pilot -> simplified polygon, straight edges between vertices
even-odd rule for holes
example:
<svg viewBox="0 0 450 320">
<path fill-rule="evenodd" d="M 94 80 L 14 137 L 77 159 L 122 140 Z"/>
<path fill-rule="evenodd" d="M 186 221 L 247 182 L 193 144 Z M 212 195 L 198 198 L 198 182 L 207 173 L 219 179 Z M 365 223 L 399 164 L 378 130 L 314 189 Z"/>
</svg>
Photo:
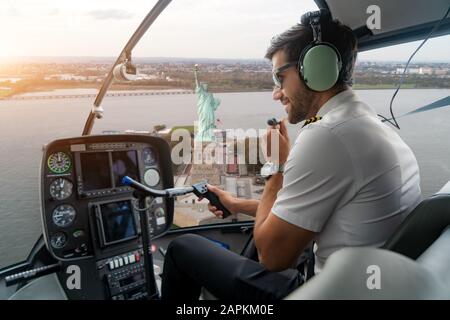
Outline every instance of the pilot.
<svg viewBox="0 0 450 320">
<path fill-rule="evenodd" d="M 421 200 L 419 169 L 414 154 L 393 129 L 378 119 L 376 111 L 359 99 L 350 86 L 357 53 L 357 41 L 351 29 L 321 14 L 317 19 L 313 14 L 272 40 L 265 57 L 272 61 L 274 83 L 273 98 L 281 103 L 291 124 L 299 124 L 299 133 L 291 147 L 285 123 L 281 123 L 277 129 L 279 142 L 278 161 L 273 163 L 260 200 L 239 199 L 216 187 L 209 187 L 232 213 L 243 213 L 256 216 L 253 234 L 259 262 L 252 260 L 222 248 L 208 239 L 192 234 L 181 236 L 171 242 L 166 254 L 162 287 L 162 298 L 170 300 L 198 300 L 202 286 L 219 299 L 246 300 L 272 300 L 281 299 L 302 284 L 303 278 L 298 272 L 290 272 L 301 254 L 310 243 L 314 240 L 315 272 L 320 272 L 330 255 L 341 248 L 352 246 L 365 246 L 380 247 Z M 221 217 L 222 212 L 210 204 L 209 210 Z"/>
</svg>

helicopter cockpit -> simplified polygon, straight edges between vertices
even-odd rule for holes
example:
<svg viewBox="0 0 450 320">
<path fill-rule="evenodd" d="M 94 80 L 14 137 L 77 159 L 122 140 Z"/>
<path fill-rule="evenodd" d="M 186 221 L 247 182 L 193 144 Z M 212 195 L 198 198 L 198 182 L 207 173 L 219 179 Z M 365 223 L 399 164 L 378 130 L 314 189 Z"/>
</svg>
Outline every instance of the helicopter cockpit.
<svg viewBox="0 0 450 320">
<path fill-rule="evenodd" d="M 191 186 L 175 185 L 170 145 L 156 134 L 122 133 L 91 135 L 95 121 L 103 116 L 102 101 L 113 80 L 130 81 L 136 77 L 136 69 L 132 62 L 132 50 L 171 0 L 159 0 L 129 40 L 107 74 L 90 111 L 81 135 L 51 141 L 43 147 L 39 175 L 39 193 L 42 233 L 25 261 L 0 269 L 0 299 L 139 300 L 159 300 L 165 251 L 171 241 L 181 234 L 190 232 L 202 235 L 225 248 L 249 257 L 256 254 L 252 238 L 253 220 L 183 228 L 173 228 L 176 197 L 190 193 L 205 198 L 220 208 L 221 204 L 217 196 L 206 189 L 206 183 L 198 183 Z M 449 231 L 450 185 L 446 184 L 439 193 L 423 201 L 385 244 L 382 248 L 352 248 L 337 252 L 319 275 L 291 294 L 286 299 L 365 299 L 408 298 L 441 299 L 450 293 L 450 280 L 444 272 L 450 264 L 446 251 L 450 245 Z M 317 1 L 318 7 L 349 23 L 360 41 L 360 49 L 366 50 L 408 41 L 449 33 L 450 21 L 441 9 L 449 10 L 447 2 L 436 0 L 439 8 L 414 27 L 395 24 L 385 33 L 369 30 L 347 10 L 333 1 Z M 389 271 L 386 294 L 366 290 L 366 266 L 378 264 Z M 310 269 L 312 246 L 299 257 L 297 268 L 307 274 Z M 404 289 L 413 282 L 416 289 L 409 292 Z M 203 299 L 214 298 L 208 292 L 204 292 Z M 359 6 L 358 1 L 352 1 L 352 5 Z M 409 273 L 414 279 L 402 276 Z"/>
</svg>

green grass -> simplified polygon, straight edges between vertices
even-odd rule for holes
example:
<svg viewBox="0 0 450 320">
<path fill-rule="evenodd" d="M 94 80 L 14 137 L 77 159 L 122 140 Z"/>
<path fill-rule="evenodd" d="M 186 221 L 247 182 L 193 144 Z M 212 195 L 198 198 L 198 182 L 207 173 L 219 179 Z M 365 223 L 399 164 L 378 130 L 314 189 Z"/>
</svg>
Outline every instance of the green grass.
<svg viewBox="0 0 450 320">
<path fill-rule="evenodd" d="M 0 99 L 5 98 L 6 98 L 12 95 L 12 92 L 9 90 L 0 90 Z"/>
<path fill-rule="evenodd" d="M 187 125 L 185 126 L 177 126 L 173 127 L 170 133 L 171 135 L 172 133 L 172 132 L 178 129 L 183 129 L 187 130 L 192 134 L 194 134 L 194 126 Z"/>
</svg>

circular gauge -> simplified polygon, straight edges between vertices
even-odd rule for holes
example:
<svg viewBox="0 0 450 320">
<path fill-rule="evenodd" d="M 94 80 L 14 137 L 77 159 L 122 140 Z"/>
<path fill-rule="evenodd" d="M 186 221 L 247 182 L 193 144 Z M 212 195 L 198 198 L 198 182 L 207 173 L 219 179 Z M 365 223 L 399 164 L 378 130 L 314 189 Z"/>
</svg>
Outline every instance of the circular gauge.
<svg viewBox="0 0 450 320">
<path fill-rule="evenodd" d="M 76 212 L 74 207 L 70 205 L 60 205 L 53 210 L 52 217 L 54 224 L 59 227 L 66 227 L 71 224 L 74 220 L 76 215 Z"/>
<path fill-rule="evenodd" d="M 156 218 L 156 222 L 157 226 L 160 226 L 165 224 L 166 222 L 165 216 L 165 212 L 163 208 L 159 207 L 154 212 L 154 214 Z"/>
<path fill-rule="evenodd" d="M 150 169 L 146 171 L 144 175 L 144 181 L 147 185 L 151 187 L 155 186 L 159 183 L 160 179 L 160 175 L 158 171 L 155 169 Z"/>
<path fill-rule="evenodd" d="M 65 246 L 67 241 L 67 237 L 65 233 L 61 232 L 58 232 L 52 236 L 50 240 L 51 244 L 52 247 L 56 249 L 60 249 L 64 247 Z"/>
<path fill-rule="evenodd" d="M 164 209 L 160 207 L 158 208 L 154 211 L 155 216 L 159 218 L 160 217 L 164 217 L 165 215 Z"/>
<path fill-rule="evenodd" d="M 62 178 L 58 178 L 51 183 L 49 188 L 50 194 L 54 199 L 58 200 L 62 200 L 66 199 L 71 196 L 73 188 L 73 186 L 72 182 L 66 179 Z"/>
<path fill-rule="evenodd" d="M 156 161 L 155 155 L 151 148 L 144 148 L 142 152 L 143 156 L 144 164 L 149 166 L 154 164 Z"/>
<path fill-rule="evenodd" d="M 54 173 L 59 174 L 63 173 L 69 170 L 71 166 L 71 160 L 69 156 L 65 153 L 63 152 L 56 152 L 58 153 L 51 154 L 48 159 L 47 164 L 50 171 Z"/>
</svg>

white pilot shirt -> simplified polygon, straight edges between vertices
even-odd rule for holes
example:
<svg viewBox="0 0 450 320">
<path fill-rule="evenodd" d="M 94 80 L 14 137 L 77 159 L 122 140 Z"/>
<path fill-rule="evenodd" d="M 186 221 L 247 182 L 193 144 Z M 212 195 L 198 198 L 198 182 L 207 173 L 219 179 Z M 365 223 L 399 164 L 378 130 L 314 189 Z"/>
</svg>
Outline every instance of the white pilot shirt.
<svg viewBox="0 0 450 320">
<path fill-rule="evenodd" d="M 317 233 L 315 250 L 316 260 L 316 272 L 320 272 L 327 258 L 334 252 L 344 247 L 353 246 L 367 246 L 380 247 L 412 210 L 422 199 L 418 164 L 413 153 L 393 129 L 381 122 L 373 109 L 358 99 L 352 90 L 348 89 L 334 96 L 321 107 L 317 115 L 323 118 L 319 121 L 311 123 L 302 128 L 293 146 L 286 162 L 282 189 L 278 193 L 272 211 L 279 218 L 297 226 Z"/>
</svg>

